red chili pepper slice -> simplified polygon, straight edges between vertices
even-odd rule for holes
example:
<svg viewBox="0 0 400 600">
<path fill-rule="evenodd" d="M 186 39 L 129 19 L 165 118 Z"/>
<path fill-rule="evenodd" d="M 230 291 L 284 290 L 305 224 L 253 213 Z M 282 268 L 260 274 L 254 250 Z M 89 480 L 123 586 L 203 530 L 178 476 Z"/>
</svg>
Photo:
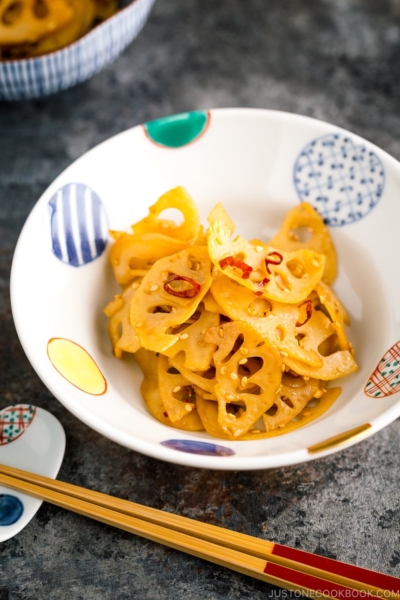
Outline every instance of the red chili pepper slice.
<svg viewBox="0 0 400 600">
<path fill-rule="evenodd" d="M 171 295 L 182 298 L 194 298 L 199 292 L 202 286 L 192 279 L 187 277 L 177 275 L 173 275 L 166 281 L 163 287 L 166 292 Z M 185 290 L 175 290 L 169 285 L 173 281 L 184 281 L 190 284 L 192 287 Z"/>
<path fill-rule="evenodd" d="M 281 264 L 283 260 L 283 257 L 279 252 L 273 251 L 268 254 L 266 260 L 265 258 L 266 268 L 268 273 L 271 274 L 271 272 L 269 268 L 269 264 L 273 265 L 277 265 Z M 276 260 L 271 259 L 267 258 L 270 256 L 276 258 Z"/>
<path fill-rule="evenodd" d="M 296 327 L 300 327 L 307 323 L 310 318 L 311 318 L 312 314 L 312 301 L 310 300 L 306 300 L 298 306 L 299 310 L 303 305 L 306 305 L 306 318 L 302 323 L 298 322 L 296 323 Z"/>
<path fill-rule="evenodd" d="M 261 288 L 264 288 L 267 283 L 269 283 L 270 279 L 266 277 L 262 281 L 258 283 L 258 286 Z M 255 292 L 255 295 L 260 296 L 263 294 L 263 291 L 260 289 L 260 291 Z"/>
<path fill-rule="evenodd" d="M 232 266 L 237 268 L 241 270 L 242 274 L 241 279 L 247 279 L 250 277 L 250 273 L 254 270 L 252 267 L 240 259 L 236 258 L 233 256 L 229 256 L 219 261 L 220 268 L 223 270 L 228 266 Z"/>
</svg>

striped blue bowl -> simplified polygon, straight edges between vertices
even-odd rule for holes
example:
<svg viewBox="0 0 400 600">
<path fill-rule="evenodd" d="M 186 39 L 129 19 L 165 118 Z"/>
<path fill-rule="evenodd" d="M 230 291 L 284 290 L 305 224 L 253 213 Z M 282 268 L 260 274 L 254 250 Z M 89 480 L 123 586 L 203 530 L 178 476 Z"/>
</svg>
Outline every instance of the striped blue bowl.
<svg viewBox="0 0 400 600">
<path fill-rule="evenodd" d="M 77 41 L 65 48 L 40 57 L 35 58 L 0 62 L 0 100 L 12 101 L 46 96 L 71 87 L 88 79 L 100 71 L 114 60 L 128 46 L 141 30 L 145 23 L 155 0 L 133 0 L 130 4 Z"/>
</svg>

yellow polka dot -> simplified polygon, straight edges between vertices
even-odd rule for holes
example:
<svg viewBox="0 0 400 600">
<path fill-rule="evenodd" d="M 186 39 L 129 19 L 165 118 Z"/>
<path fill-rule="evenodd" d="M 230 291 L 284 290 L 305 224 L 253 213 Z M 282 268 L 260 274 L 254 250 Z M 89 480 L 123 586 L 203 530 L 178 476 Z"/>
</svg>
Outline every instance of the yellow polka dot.
<svg viewBox="0 0 400 600">
<path fill-rule="evenodd" d="M 102 373 L 93 359 L 84 348 L 69 340 L 61 338 L 52 338 L 48 343 L 47 349 L 49 358 L 52 364 L 62 376 L 72 384 L 83 391 L 93 395 L 101 395 L 105 393 L 107 389 L 107 383 Z"/>
</svg>

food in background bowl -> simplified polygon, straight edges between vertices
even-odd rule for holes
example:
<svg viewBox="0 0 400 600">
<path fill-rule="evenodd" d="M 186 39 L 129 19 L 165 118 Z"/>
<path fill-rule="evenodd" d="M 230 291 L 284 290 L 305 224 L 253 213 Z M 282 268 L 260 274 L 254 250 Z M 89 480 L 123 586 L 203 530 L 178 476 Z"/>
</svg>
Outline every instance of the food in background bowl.
<svg viewBox="0 0 400 600">
<path fill-rule="evenodd" d="M 0 5 L 1 30 L 0 35 L 0 101 L 13 101 L 44 97 L 74 86 L 92 77 L 116 59 L 138 34 L 143 27 L 155 0 L 118 0 L 118 10 L 115 9 L 116 0 L 25 0 L 26 4 L 18 1 L 4 0 Z M 34 7 L 40 16 L 33 16 Z"/>
<path fill-rule="evenodd" d="M 118 9 L 118 0 L 4 0 L 0 6 L 0 56 L 2 60 L 30 58 L 50 53 L 65 47 L 79 39 L 94 27 L 115 13 Z"/>
<path fill-rule="evenodd" d="M 149 215 L 132 226 L 133 234 L 117 231 L 111 232 L 115 240 L 109 256 L 114 274 L 123 291 L 104 308 L 109 320 L 109 333 L 116 358 L 121 358 L 124 352 L 133 353 L 144 374 L 141 392 L 150 413 L 163 424 L 189 431 L 205 431 L 215 437 L 237 440 L 253 440 L 285 433 L 305 424 L 327 410 L 340 393 L 340 388 L 326 389 L 327 383 L 357 371 L 353 348 L 346 336 L 344 324 L 349 324 L 347 313 L 330 287 L 336 275 L 336 254 L 328 229 L 319 214 L 305 201 L 288 212 L 281 229 L 269 242 L 237 236 L 232 239 L 235 225 L 221 204 L 217 204 L 208 216 L 210 226 L 204 234 L 196 205 L 184 188 L 178 187 L 162 195 L 149 210 Z M 159 217 L 167 209 L 180 211 L 184 218 L 182 225 Z M 307 241 L 301 241 L 298 234 L 304 228 L 307 232 Z"/>
</svg>

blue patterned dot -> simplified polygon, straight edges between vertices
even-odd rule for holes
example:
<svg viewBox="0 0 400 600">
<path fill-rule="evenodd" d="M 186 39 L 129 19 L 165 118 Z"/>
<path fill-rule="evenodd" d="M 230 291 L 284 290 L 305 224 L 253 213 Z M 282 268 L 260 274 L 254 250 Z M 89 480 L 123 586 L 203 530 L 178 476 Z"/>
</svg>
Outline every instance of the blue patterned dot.
<svg viewBox="0 0 400 600">
<path fill-rule="evenodd" d="M 367 151 L 366 145 L 362 143 L 358 144 L 351 138 L 340 133 L 324 135 L 314 140 L 304 147 L 294 166 L 294 183 L 300 200 L 309 202 L 319 213 L 327 224 L 331 226 L 342 226 L 356 222 L 368 214 L 376 205 L 382 196 L 385 182 L 385 177 L 383 165 L 379 157 L 372 151 Z"/>
<path fill-rule="evenodd" d="M 0 494 L 0 526 L 8 526 L 14 524 L 21 516 L 23 512 L 23 505 L 21 501 L 16 497 L 11 495 L 5 494 Z"/>
</svg>

